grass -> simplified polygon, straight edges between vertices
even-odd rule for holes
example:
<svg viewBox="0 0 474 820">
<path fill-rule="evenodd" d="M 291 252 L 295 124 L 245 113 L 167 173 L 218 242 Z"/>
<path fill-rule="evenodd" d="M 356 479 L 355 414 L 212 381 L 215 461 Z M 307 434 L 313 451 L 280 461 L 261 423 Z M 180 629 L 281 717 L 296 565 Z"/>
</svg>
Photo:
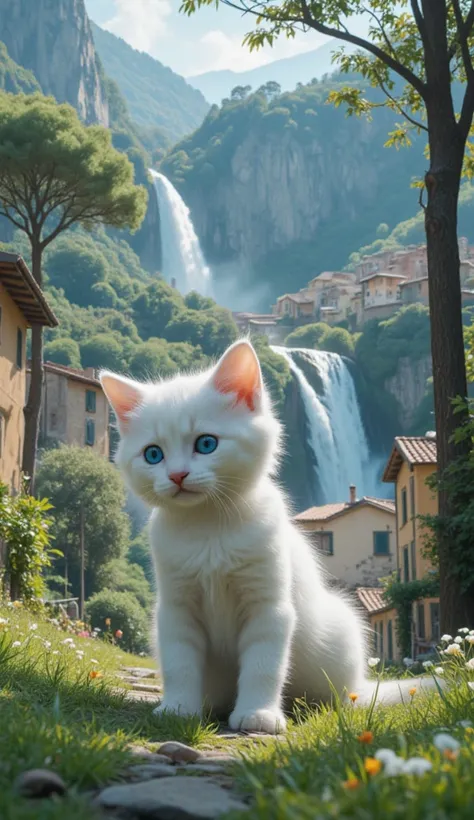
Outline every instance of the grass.
<svg viewBox="0 0 474 820">
<path fill-rule="evenodd" d="M 464 642 L 465 654 L 444 656 L 444 677 L 451 679 L 448 690 L 426 695 L 415 692 L 406 703 L 395 707 L 357 708 L 357 704 L 316 711 L 301 705 L 292 722 L 286 739 L 221 741 L 215 737 L 215 727 L 196 720 L 153 716 L 150 702 L 129 701 L 118 689 L 117 672 L 121 666 L 151 665 L 150 659 L 133 657 L 102 641 L 68 635 L 50 623 L 22 609 L 0 607 L 0 815 L 3 820 L 98 820 L 85 793 L 120 778 L 132 758 L 130 743 L 145 745 L 171 738 L 204 748 L 233 745 L 242 753 L 243 764 L 235 768 L 236 786 L 253 798 L 246 820 L 309 820 L 329 818 L 356 818 L 360 820 L 471 820 L 474 797 L 474 693 L 469 685 L 474 677 L 474 669 L 465 669 L 474 647 Z M 68 787 L 67 797 L 37 802 L 24 799 L 15 794 L 14 781 L 19 772 L 36 767 L 51 767 L 62 776 Z M 399 774 L 391 777 L 377 756 L 380 749 L 392 749 L 402 759 L 423 758 L 430 770 L 423 774 Z M 435 740 L 441 731 L 452 739 Z"/>
</svg>

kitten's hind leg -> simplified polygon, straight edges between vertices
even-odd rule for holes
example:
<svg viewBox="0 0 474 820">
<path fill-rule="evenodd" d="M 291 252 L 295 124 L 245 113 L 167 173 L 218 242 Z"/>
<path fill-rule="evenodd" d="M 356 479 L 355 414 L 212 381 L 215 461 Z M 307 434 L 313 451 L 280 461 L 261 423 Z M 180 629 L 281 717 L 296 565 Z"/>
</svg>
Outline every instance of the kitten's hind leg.
<svg viewBox="0 0 474 820">
<path fill-rule="evenodd" d="M 273 603 L 260 604 L 255 609 L 241 633 L 239 641 L 240 670 L 237 701 L 228 722 L 233 730 L 258 731 L 274 734 L 285 731 L 286 723 L 282 709 L 282 693 L 288 674 L 291 638 L 294 630 L 295 616 L 292 604 L 280 602 L 278 606 Z"/>
</svg>

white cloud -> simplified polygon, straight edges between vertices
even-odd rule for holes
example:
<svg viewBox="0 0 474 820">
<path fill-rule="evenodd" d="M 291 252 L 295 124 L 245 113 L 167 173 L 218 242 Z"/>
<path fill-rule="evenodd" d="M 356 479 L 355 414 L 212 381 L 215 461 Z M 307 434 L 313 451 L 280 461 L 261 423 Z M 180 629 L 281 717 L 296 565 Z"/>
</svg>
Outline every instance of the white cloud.
<svg viewBox="0 0 474 820">
<path fill-rule="evenodd" d="M 210 30 L 199 39 L 198 59 L 194 61 L 193 70 L 189 72 L 189 76 L 195 75 L 211 71 L 228 69 L 237 72 L 242 72 L 265 65 L 277 60 L 312 50 L 327 39 L 316 35 L 302 34 L 290 39 L 283 37 L 277 40 L 273 48 L 266 46 L 260 50 L 251 52 L 247 46 L 242 45 L 243 35 L 231 35 L 221 30 Z"/>
<path fill-rule="evenodd" d="M 170 0 L 114 0 L 115 12 L 113 16 L 101 24 L 103 28 L 121 37 L 132 46 L 137 49 L 153 54 L 157 41 L 167 33 L 168 19 L 172 13 L 172 8 Z"/>
</svg>

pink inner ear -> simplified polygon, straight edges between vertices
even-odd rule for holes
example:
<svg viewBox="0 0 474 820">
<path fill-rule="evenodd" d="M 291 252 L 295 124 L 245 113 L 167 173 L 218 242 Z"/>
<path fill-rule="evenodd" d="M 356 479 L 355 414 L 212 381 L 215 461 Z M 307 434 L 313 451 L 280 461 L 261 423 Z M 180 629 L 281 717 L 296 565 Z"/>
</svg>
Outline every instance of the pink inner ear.
<svg viewBox="0 0 474 820">
<path fill-rule="evenodd" d="M 214 384 L 218 391 L 225 394 L 230 393 L 236 393 L 236 403 L 245 402 L 251 411 L 255 411 L 255 401 L 261 390 L 261 377 L 259 364 L 253 348 L 248 343 L 242 343 L 234 346 L 223 357 L 214 376 Z"/>
<path fill-rule="evenodd" d="M 142 396 L 139 386 L 111 374 L 105 374 L 101 376 L 101 381 L 103 388 L 119 422 L 124 426 L 127 422 L 130 413 L 137 407 L 141 400 Z"/>
</svg>

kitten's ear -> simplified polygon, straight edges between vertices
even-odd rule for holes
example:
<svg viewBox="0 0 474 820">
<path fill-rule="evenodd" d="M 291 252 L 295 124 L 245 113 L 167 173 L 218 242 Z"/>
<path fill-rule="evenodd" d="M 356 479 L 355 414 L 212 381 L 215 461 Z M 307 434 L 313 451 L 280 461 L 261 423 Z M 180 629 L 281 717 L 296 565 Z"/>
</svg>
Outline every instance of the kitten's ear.
<svg viewBox="0 0 474 820">
<path fill-rule="evenodd" d="M 245 402 L 252 412 L 259 407 L 261 399 L 263 386 L 259 362 L 255 351 L 250 343 L 244 339 L 237 342 L 229 348 L 219 361 L 213 376 L 213 384 L 219 392 L 225 394 L 236 393 L 236 403 Z"/>
<path fill-rule="evenodd" d="M 100 371 L 99 377 L 102 387 L 115 414 L 121 430 L 125 430 L 129 420 L 129 416 L 141 402 L 143 398 L 143 389 L 141 385 L 125 377 L 117 375 L 108 371 Z"/>
</svg>

